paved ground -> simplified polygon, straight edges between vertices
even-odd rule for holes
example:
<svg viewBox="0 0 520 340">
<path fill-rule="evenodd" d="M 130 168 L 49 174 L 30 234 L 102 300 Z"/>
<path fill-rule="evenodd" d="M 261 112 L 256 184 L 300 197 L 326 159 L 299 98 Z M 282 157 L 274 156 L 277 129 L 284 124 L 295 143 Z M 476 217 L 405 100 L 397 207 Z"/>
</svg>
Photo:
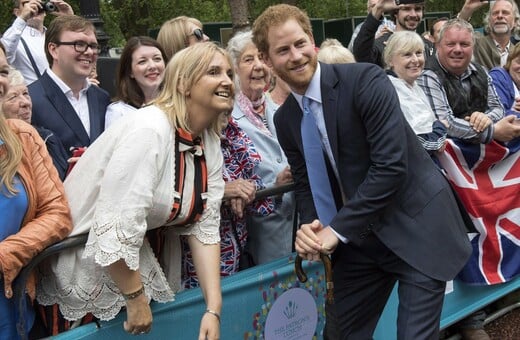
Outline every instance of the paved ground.
<svg viewBox="0 0 520 340">
<path fill-rule="evenodd" d="M 516 309 L 496 320 L 485 326 L 485 328 L 492 340 L 520 340 L 520 308 L 516 308 Z"/>
</svg>

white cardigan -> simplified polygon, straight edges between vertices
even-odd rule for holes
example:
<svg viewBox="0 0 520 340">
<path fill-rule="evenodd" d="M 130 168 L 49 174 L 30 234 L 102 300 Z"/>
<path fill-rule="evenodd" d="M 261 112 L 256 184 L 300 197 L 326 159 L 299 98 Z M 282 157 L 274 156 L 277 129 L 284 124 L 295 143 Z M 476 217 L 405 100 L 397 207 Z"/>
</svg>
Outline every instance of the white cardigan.
<svg viewBox="0 0 520 340">
<path fill-rule="evenodd" d="M 221 170 L 223 162 L 218 135 L 205 131 L 202 136 L 208 175 L 208 192 L 202 194 L 206 200 L 206 207 L 199 221 L 191 225 L 174 226 L 166 232 L 163 258 L 164 274 L 147 241 L 143 242 L 146 231 L 163 226 L 168 219 L 174 198 L 183 195 L 181 213 L 170 225 L 178 224 L 185 218 L 189 210 L 193 185 L 193 158 L 188 158 L 184 193 L 175 192 L 175 159 L 174 144 L 175 134 L 165 114 L 156 106 L 148 106 L 126 115 L 116 122 L 94 142 L 80 159 L 65 182 L 65 190 L 70 203 L 74 227 L 71 235 L 89 233 L 86 246 L 73 249 L 61 253 L 43 266 L 37 293 L 38 301 L 45 305 L 58 303 L 65 318 L 72 320 L 78 319 L 90 312 L 102 320 L 108 320 L 114 317 L 125 304 L 124 299 L 104 268 L 122 258 L 131 270 L 139 269 L 147 297 L 162 302 L 173 300 L 173 290 L 179 290 L 181 261 L 178 234 L 195 235 L 202 243 L 215 244 L 219 242 L 220 205 L 224 190 L 224 183 Z"/>
</svg>

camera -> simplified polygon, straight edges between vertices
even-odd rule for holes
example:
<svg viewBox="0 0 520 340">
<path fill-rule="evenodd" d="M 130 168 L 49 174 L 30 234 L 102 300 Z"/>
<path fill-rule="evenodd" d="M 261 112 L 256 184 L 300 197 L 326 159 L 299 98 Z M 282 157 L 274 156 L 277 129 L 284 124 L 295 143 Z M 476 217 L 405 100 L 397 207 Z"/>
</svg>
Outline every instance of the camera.
<svg viewBox="0 0 520 340">
<path fill-rule="evenodd" d="M 38 13 L 46 12 L 47 13 L 59 11 L 56 5 L 48 0 L 46 1 L 43 0 L 40 2 L 42 7 L 41 8 Z"/>
</svg>

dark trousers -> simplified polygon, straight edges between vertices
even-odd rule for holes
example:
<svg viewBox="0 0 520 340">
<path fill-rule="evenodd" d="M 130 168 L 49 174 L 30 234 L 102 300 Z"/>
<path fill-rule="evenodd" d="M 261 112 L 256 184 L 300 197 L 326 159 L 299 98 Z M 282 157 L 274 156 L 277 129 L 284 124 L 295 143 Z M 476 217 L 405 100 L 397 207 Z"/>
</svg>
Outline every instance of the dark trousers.
<svg viewBox="0 0 520 340">
<path fill-rule="evenodd" d="M 397 325 L 397 339 L 431 339 L 439 340 L 439 333 L 440 315 L 442 308 L 446 283 L 430 278 L 409 265 L 398 257 L 372 234 L 360 247 L 350 244 L 340 244 L 333 255 L 334 287 L 335 304 L 331 307 L 327 306 L 327 316 L 324 338 L 329 340 L 350 339 L 357 340 L 372 339 L 374 331 L 394 285 L 398 282 L 399 303 Z"/>
</svg>

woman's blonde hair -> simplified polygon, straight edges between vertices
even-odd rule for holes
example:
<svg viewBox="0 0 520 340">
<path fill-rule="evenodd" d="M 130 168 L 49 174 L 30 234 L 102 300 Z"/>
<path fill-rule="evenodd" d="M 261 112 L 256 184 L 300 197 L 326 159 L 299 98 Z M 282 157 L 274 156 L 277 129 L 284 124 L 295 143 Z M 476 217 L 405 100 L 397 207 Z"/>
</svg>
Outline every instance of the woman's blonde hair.
<svg viewBox="0 0 520 340">
<path fill-rule="evenodd" d="M 509 72 L 511 65 L 513 60 L 520 56 L 520 44 L 515 44 L 517 45 L 512 46 L 509 52 L 506 63 L 504 66 L 504 70 L 505 69 Z"/>
<path fill-rule="evenodd" d="M 10 128 L 7 124 L 6 119 L 2 111 L 0 114 L 0 139 L 4 142 L 0 147 L 0 186 L 4 184 L 10 194 L 14 194 L 17 192 L 14 187 L 14 177 L 17 171 L 22 158 L 23 151 L 21 142 L 15 133 Z"/>
<path fill-rule="evenodd" d="M 383 55 L 386 68 L 390 68 L 390 64 L 393 57 L 398 54 L 405 54 L 410 52 L 414 52 L 421 49 L 424 53 L 424 43 L 421 37 L 416 33 L 412 31 L 399 31 L 392 34 L 388 40 L 386 45 L 384 49 Z"/>
<path fill-rule="evenodd" d="M 318 61 L 329 64 L 336 64 L 355 63 L 356 61 L 354 56 L 350 50 L 343 46 L 339 40 L 331 38 L 328 38 L 323 41 L 317 54 Z"/>
<path fill-rule="evenodd" d="M 14 187 L 14 177 L 17 171 L 22 158 L 23 151 L 21 142 L 17 136 L 8 125 L 4 114 L 0 105 L 0 139 L 3 143 L 0 147 L 0 187 L 4 184 L 10 194 L 14 194 L 17 192 Z M 0 43 L 0 57 L 6 58 L 5 49 Z"/>
<path fill-rule="evenodd" d="M 8 79 L 10 87 L 17 86 L 25 85 L 25 79 L 22 73 L 14 67 L 10 66 L 9 71 Z"/>
<path fill-rule="evenodd" d="M 188 109 L 186 101 L 186 92 L 190 91 L 202 76 L 207 72 L 214 57 L 218 53 L 222 54 L 228 61 L 232 72 L 234 73 L 231 59 L 226 51 L 212 42 L 202 42 L 186 48 L 175 54 L 166 67 L 162 90 L 158 96 L 152 103 L 156 105 L 166 113 L 171 123 L 174 128 L 181 128 L 191 133 L 192 131 L 189 125 Z M 221 133 L 215 129 L 216 124 L 213 121 L 210 125 L 217 134 Z M 218 120 L 218 115 L 216 115 L 214 120 Z"/>
<path fill-rule="evenodd" d="M 198 19 L 185 16 L 179 16 L 163 23 L 158 33 L 157 40 L 164 50 L 168 59 L 170 59 L 178 52 L 188 46 L 188 40 L 189 36 L 192 32 L 188 32 L 188 23 L 192 23 L 202 29 L 203 25 Z"/>
</svg>

